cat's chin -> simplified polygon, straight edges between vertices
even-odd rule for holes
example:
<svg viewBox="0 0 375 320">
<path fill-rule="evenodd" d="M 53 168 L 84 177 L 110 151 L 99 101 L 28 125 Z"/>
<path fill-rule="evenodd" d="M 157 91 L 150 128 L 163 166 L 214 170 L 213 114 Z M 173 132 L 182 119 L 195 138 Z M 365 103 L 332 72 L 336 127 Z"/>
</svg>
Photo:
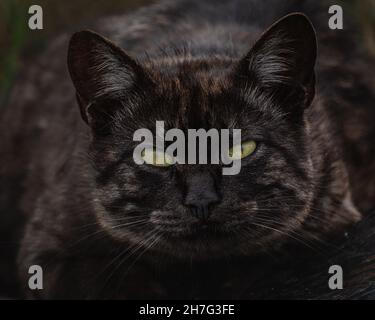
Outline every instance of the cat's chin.
<svg viewBox="0 0 375 320">
<path fill-rule="evenodd" d="M 256 245 L 252 246 L 251 243 L 245 243 L 238 234 L 221 229 L 205 224 L 207 225 L 195 226 L 182 230 L 178 233 L 174 232 L 171 233 L 165 232 L 156 245 L 151 249 L 155 253 L 172 258 L 176 258 L 180 260 L 190 259 L 199 260 L 207 260 L 218 259 L 233 256 L 250 256 L 254 254 L 258 251 Z"/>
<path fill-rule="evenodd" d="M 175 244 L 169 243 L 162 243 L 153 250 L 154 254 L 160 254 L 171 259 L 186 260 L 193 261 L 191 260 L 205 261 L 209 261 L 231 257 L 247 257 L 255 255 L 258 252 L 254 247 L 253 250 L 248 247 L 246 253 L 240 250 L 239 251 L 231 240 L 226 243 L 220 242 L 218 243 L 210 242 L 203 242 L 198 240 L 194 241 L 183 241 Z"/>
</svg>

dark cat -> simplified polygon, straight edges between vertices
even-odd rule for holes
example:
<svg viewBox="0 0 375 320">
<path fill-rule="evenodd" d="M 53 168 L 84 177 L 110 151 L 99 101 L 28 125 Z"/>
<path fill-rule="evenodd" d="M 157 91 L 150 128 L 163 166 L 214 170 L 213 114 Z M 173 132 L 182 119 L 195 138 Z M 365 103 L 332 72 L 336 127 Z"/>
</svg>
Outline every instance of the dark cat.
<svg viewBox="0 0 375 320">
<path fill-rule="evenodd" d="M 63 63 L 68 36 L 60 37 L 16 85 L 2 121 L 3 142 L 2 175 L 7 182 L 22 168 L 24 173 L 18 175 L 24 188 L 17 202 L 26 219 L 26 227 L 18 258 L 18 273 L 26 296 L 38 298 L 212 298 L 308 297 L 304 290 L 296 297 L 294 283 L 289 284 L 293 292 L 279 286 L 282 279 L 295 279 L 302 268 L 304 277 L 327 271 L 327 260 L 306 271 L 311 261 L 323 261 L 310 249 L 316 249 L 330 255 L 335 253 L 326 242 L 340 239 L 348 229 L 373 207 L 375 172 L 373 86 L 367 70 L 374 63 L 363 60 L 360 50 L 353 44 L 349 53 L 347 49 L 355 38 L 348 32 L 330 31 L 321 15 L 328 10 L 311 8 L 308 1 L 265 2 L 251 1 L 172 1 L 154 5 L 131 16 L 103 20 L 95 28 L 126 48 L 126 52 L 96 33 L 85 31 L 77 33 L 71 38 L 68 53 L 68 65 L 76 96 Z M 168 128 L 241 129 L 243 141 L 252 140 L 258 144 L 255 152 L 243 160 L 241 174 L 223 177 L 219 165 L 177 165 L 164 168 L 135 164 L 132 156 L 135 145 L 132 134 L 139 128 L 155 129 L 156 120 L 164 120 Z M 27 287 L 28 267 L 36 263 L 44 268 L 44 291 L 30 291 Z M 315 31 L 306 15 L 290 14 L 275 23 L 261 35 L 267 25 L 293 10 L 300 10 L 311 16 L 318 29 L 319 51 L 316 77 L 314 70 L 317 54 Z M 271 294 L 269 288 L 279 288 Z"/>
</svg>

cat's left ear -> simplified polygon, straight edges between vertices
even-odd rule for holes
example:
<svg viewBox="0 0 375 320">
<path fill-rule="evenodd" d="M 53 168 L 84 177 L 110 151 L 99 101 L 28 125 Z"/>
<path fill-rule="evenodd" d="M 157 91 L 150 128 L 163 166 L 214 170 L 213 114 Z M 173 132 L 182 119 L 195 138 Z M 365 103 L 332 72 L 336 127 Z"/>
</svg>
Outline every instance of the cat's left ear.
<svg viewBox="0 0 375 320">
<path fill-rule="evenodd" d="M 76 89 L 77 97 L 80 106 L 83 119 L 88 123 L 93 122 L 103 121 L 103 115 L 109 115 L 112 111 L 104 108 L 104 106 L 93 108 L 88 107 L 97 100 L 104 99 L 113 99 L 120 98 L 128 93 L 140 82 L 146 78 L 146 74 L 142 66 L 133 59 L 120 48 L 97 33 L 90 31 L 82 31 L 74 34 L 70 40 L 68 54 L 68 66 L 71 77 Z"/>
<path fill-rule="evenodd" d="M 286 16 L 275 23 L 266 31 L 263 34 L 250 51 L 241 61 L 236 72 L 243 79 L 247 82 L 252 81 L 258 86 L 268 89 L 273 93 L 277 91 L 285 92 L 290 92 L 294 89 L 303 89 L 298 91 L 302 96 L 303 102 L 306 108 L 311 103 L 315 93 L 315 77 L 314 70 L 317 54 L 317 44 L 315 31 L 309 19 L 303 13 L 293 13 Z"/>
</svg>

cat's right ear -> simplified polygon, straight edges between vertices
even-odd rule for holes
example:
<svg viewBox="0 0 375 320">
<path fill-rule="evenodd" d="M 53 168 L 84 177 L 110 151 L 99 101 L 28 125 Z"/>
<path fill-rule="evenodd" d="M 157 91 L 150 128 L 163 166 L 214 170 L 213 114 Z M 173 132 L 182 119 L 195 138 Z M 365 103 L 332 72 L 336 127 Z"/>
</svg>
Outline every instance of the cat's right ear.
<svg viewBox="0 0 375 320">
<path fill-rule="evenodd" d="M 141 66 L 121 49 L 111 42 L 98 34 L 91 31 L 81 31 L 73 35 L 70 41 L 68 53 L 68 66 L 71 78 L 76 89 L 77 99 L 80 106 L 82 118 L 91 125 L 94 122 L 103 122 L 107 121 L 102 117 L 111 116 L 111 110 L 101 110 L 97 106 L 97 100 L 112 100 L 120 99 L 130 92 L 137 83 L 146 77 L 146 73 Z"/>
</svg>

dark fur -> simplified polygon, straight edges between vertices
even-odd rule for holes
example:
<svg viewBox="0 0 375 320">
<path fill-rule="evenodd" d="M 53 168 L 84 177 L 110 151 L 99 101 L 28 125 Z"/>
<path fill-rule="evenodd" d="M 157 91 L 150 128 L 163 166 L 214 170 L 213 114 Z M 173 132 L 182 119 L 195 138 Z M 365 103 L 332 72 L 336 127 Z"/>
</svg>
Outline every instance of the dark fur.
<svg viewBox="0 0 375 320">
<path fill-rule="evenodd" d="M 83 32 L 73 35 L 69 45 L 68 64 L 74 90 L 64 65 L 68 36 L 63 36 L 55 41 L 35 65 L 30 66 L 16 86 L 2 119 L 2 176 L 6 184 L 17 176 L 26 190 L 12 200 L 26 219 L 26 228 L 18 256 L 19 276 L 23 288 L 27 283 L 27 267 L 32 264 L 41 264 L 45 270 L 45 291 L 24 293 L 28 296 L 50 298 L 270 298 L 368 297 L 373 290 L 363 278 L 357 280 L 356 271 L 371 268 L 372 246 L 362 254 L 353 254 L 350 248 L 363 241 L 373 243 L 372 221 L 362 237 L 341 241 L 346 231 L 374 206 L 375 190 L 374 109 L 372 105 L 374 86 L 367 72 L 374 63 L 364 59 L 349 23 L 345 32 L 328 31 L 326 8 L 310 7 L 309 0 L 297 5 L 297 1 L 267 1 L 267 6 L 256 1 L 204 1 L 170 1 L 146 8 L 131 16 L 103 20 L 94 28 L 125 48 L 127 53 L 97 34 Z M 170 128 L 241 128 L 243 137 L 258 141 L 257 152 L 243 162 L 241 174 L 235 176 L 221 176 L 219 166 L 179 166 L 168 168 L 135 165 L 132 158 L 133 132 L 140 128 L 153 128 L 156 120 L 164 120 Z M 338 260 L 350 276 L 349 287 L 338 296 L 327 289 L 327 268 Z M 306 18 L 297 14 L 274 26 L 261 36 L 261 32 L 278 18 L 297 9 L 309 15 L 317 28 L 319 55 L 315 76 L 315 35 Z M 200 199 L 205 199 L 204 210 L 211 209 L 208 222 L 197 219 L 187 199 L 193 199 L 193 206 L 201 209 Z M 373 280 L 371 269 L 365 279 Z"/>
</svg>

